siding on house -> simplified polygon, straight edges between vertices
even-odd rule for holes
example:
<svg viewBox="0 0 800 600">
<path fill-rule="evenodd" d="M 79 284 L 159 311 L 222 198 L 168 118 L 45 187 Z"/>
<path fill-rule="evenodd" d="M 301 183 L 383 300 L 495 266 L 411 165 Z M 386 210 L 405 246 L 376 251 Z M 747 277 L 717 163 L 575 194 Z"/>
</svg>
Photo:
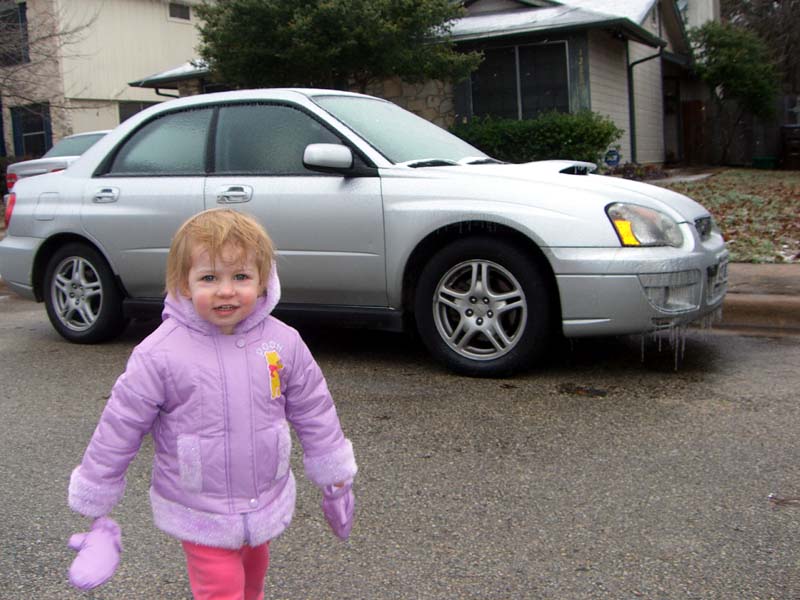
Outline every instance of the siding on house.
<svg viewBox="0 0 800 600">
<path fill-rule="evenodd" d="M 660 163 L 664 161 L 663 114 L 661 59 L 654 59 L 636 65 L 633 69 L 633 84 L 634 92 L 637 162 L 644 164 L 651 163 Z M 654 54 L 654 49 L 631 43 L 630 56 L 631 63 Z"/>
<path fill-rule="evenodd" d="M 589 31 L 589 72 L 591 96 L 591 110 L 610 118 L 624 133 L 618 142 L 620 146 L 621 162 L 630 162 L 631 156 L 629 110 L 627 87 L 625 43 L 606 32 L 599 30 Z"/>
<path fill-rule="evenodd" d="M 161 99 L 151 89 L 130 87 L 129 82 L 183 63 L 192 58 L 191 54 L 198 41 L 194 15 L 191 22 L 169 18 L 168 1 L 161 0 L 58 0 L 65 14 L 78 19 L 96 17 L 84 38 L 78 43 L 65 49 L 62 64 L 65 93 L 69 98 L 90 100 L 109 99 L 151 101 Z M 181 0 L 181 4 L 191 4 L 185 0 Z"/>
<path fill-rule="evenodd" d="M 119 122 L 118 101 L 140 101 L 153 102 L 166 100 L 152 89 L 131 87 L 129 82 L 184 62 L 191 57 L 188 53 L 197 45 L 198 39 L 193 10 L 191 22 L 168 17 L 168 1 L 161 0 L 58 0 L 66 14 L 95 19 L 85 37 L 66 51 L 61 61 L 65 93 L 72 107 L 68 115 L 68 127 L 72 132 L 115 127 Z M 196 5 L 196 0 L 181 0 L 182 4 Z"/>
<path fill-rule="evenodd" d="M 689 27 L 698 27 L 710 20 L 719 21 L 721 17 L 720 0 L 691 0 L 686 4 L 685 15 Z"/>
<path fill-rule="evenodd" d="M 634 91 L 637 162 L 644 164 L 653 163 L 663 163 L 665 158 L 664 143 L 664 124 L 662 62 L 660 58 L 654 58 L 634 66 L 632 75 Z M 657 49 L 636 43 L 630 41 L 629 58 L 630 63 L 656 55 Z M 662 35 L 658 4 L 656 4 L 650 14 L 646 16 L 642 26 L 656 35 Z"/>
</svg>

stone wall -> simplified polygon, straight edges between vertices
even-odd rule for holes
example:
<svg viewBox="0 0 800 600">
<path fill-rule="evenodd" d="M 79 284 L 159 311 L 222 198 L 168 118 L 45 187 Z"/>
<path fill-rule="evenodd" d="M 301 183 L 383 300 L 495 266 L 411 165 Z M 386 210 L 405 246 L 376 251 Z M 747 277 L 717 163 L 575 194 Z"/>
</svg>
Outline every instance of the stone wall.
<svg viewBox="0 0 800 600">
<path fill-rule="evenodd" d="M 403 82 L 398 78 L 393 78 L 368 87 L 366 93 L 388 100 L 444 128 L 449 128 L 454 122 L 455 114 L 453 84 L 447 82 L 437 81 L 428 81 L 424 83 L 414 84 Z"/>
<path fill-rule="evenodd" d="M 197 95 L 203 93 L 203 87 L 200 79 L 187 79 L 189 80 L 184 80 L 177 83 L 177 87 L 178 95 L 181 97 Z"/>
</svg>

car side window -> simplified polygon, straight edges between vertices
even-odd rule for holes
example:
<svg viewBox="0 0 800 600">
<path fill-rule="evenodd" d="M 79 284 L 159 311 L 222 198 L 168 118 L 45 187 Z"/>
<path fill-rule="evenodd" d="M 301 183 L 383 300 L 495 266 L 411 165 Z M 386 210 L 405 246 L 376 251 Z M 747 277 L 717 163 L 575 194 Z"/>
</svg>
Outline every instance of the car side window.
<svg viewBox="0 0 800 600">
<path fill-rule="evenodd" d="M 303 167 L 303 156 L 306 146 L 313 143 L 324 143 L 341 144 L 341 139 L 322 124 L 307 114 L 295 108 L 283 105 L 265 104 L 240 104 L 220 107 L 216 135 L 214 170 L 216 174 L 319 175 Z"/>
<path fill-rule="evenodd" d="M 109 170 L 110 175 L 205 175 L 206 142 L 213 111 L 212 107 L 167 114 L 146 124 L 133 134 L 117 153 Z"/>
</svg>

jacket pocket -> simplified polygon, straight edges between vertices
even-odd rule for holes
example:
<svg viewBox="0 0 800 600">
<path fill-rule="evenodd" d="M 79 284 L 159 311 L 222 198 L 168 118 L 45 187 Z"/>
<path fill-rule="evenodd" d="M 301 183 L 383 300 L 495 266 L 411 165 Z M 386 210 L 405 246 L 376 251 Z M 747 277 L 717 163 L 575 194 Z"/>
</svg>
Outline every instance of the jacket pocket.
<svg viewBox="0 0 800 600">
<path fill-rule="evenodd" d="M 288 473 L 290 464 L 291 444 L 291 435 L 289 430 L 288 423 L 284 422 L 278 429 L 278 463 L 276 473 L 276 479 L 281 479 Z"/>
<path fill-rule="evenodd" d="M 291 451 L 291 438 L 287 422 L 283 423 L 277 426 L 262 430 L 257 432 L 256 451 L 257 469 L 260 484 L 270 484 L 275 480 L 284 477 L 289 471 L 289 459 Z"/>
<path fill-rule="evenodd" d="M 200 436 L 195 434 L 179 434 L 177 440 L 177 450 L 180 480 L 182 486 L 186 491 L 195 492 L 200 492 L 202 489 L 202 466 L 200 442 Z"/>
</svg>

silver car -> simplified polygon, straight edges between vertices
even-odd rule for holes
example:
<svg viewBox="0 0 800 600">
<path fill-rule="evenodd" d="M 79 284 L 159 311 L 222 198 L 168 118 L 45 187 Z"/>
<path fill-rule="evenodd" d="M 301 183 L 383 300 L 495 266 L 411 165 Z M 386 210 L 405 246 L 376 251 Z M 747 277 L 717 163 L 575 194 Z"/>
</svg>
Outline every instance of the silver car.
<svg viewBox="0 0 800 600">
<path fill-rule="evenodd" d="M 102 130 L 76 134 L 64 137 L 55 144 L 41 158 L 14 163 L 9 165 L 6 172 L 6 186 L 10 191 L 19 179 L 32 176 L 63 170 L 100 139 L 110 131 Z"/>
<path fill-rule="evenodd" d="M 0 246 L 0 272 L 12 290 L 45 303 L 51 322 L 61 335 L 74 342 L 98 342 L 118 335 L 131 315 L 162 303 L 166 254 L 173 234 L 187 217 L 210 207 L 225 206 L 252 213 L 263 222 L 276 242 L 283 294 L 278 313 L 285 317 L 325 317 L 331 322 L 400 331 L 415 328 L 432 355 L 457 373 L 499 377 L 530 366 L 546 351 L 553 336 L 604 336 L 682 327 L 719 310 L 726 292 L 728 251 L 708 211 L 689 198 L 657 187 L 589 173 L 595 165 L 564 161 L 504 165 L 434 125 L 386 101 L 359 94 L 321 90 L 285 89 L 236 91 L 183 98 L 154 106 L 125 121 L 61 173 L 28 179 L 17 184 L 7 209 L 8 231 Z"/>
</svg>

